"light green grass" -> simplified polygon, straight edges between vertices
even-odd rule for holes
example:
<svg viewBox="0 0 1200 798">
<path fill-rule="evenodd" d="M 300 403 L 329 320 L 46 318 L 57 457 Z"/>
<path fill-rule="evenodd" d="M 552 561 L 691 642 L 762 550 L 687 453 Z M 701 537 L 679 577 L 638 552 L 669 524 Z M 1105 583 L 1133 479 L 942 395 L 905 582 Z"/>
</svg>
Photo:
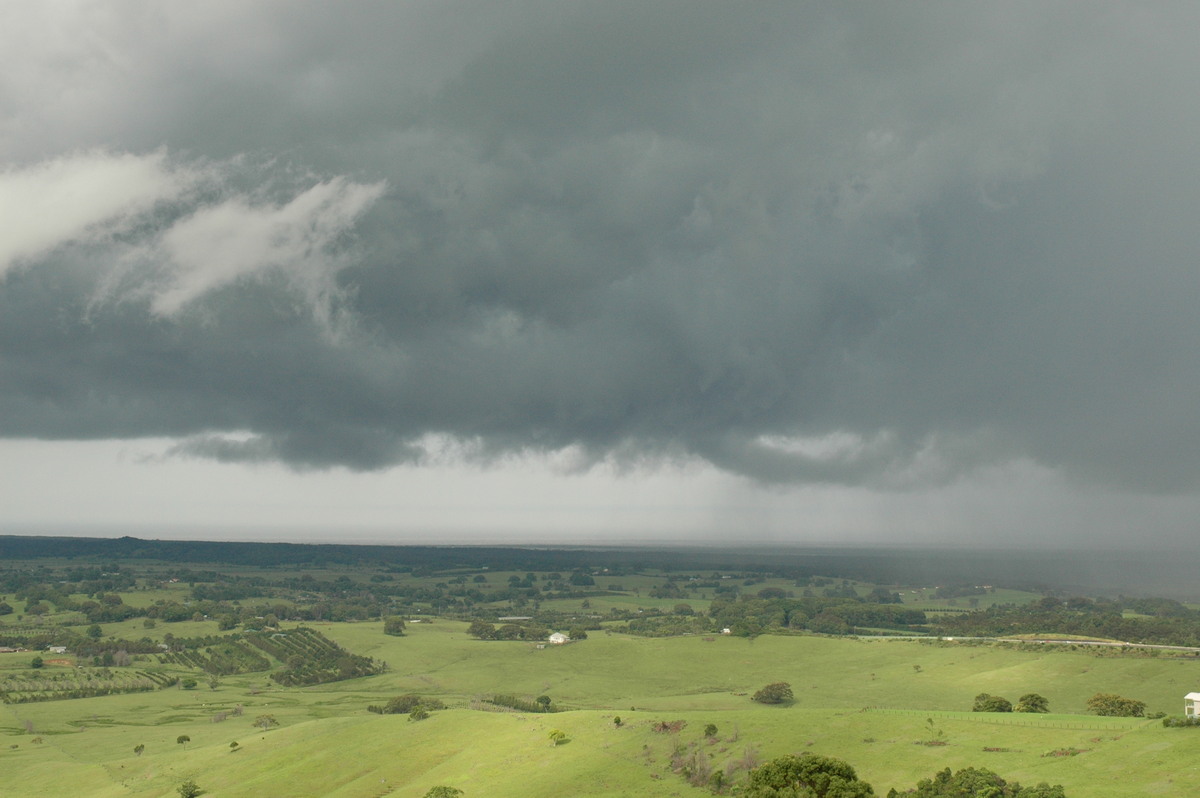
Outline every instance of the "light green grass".
<svg viewBox="0 0 1200 798">
<path fill-rule="evenodd" d="M 391 670 L 375 677 L 299 689 L 278 688 L 263 673 L 222 678 L 218 689 L 179 690 L 0 707 L 0 765 L 6 796 L 175 796 L 174 787 L 192 777 L 212 796 L 421 796 L 433 784 L 453 784 L 472 796 L 537 798 L 565 794 L 583 796 L 706 795 L 668 771 L 668 758 L 677 738 L 651 731 L 653 720 L 687 720 L 678 742 L 701 745 L 719 767 L 756 745 L 763 759 L 804 749 L 847 759 L 883 795 L 889 787 L 907 788 L 945 766 L 983 766 L 1024 782 L 1062 782 L 1073 798 L 1180 795 L 1179 785 L 1195 777 L 1200 730 L 1166 729 L 1151 721 L 1096 718 L 1080 714 L 1094 692 L 1115 692 L 1148 702 L 1150 711 L 1180 712 L 1183 693 L 1200 688 L 1200 663 L 1178 659 L 1098 656 L 1093 652 L 908 641 L 797 637 L 644 639 L 600 632 L 577 644 L 540 649 L 523 642 L 478 641 L 465 634 L 466 623 L 439 620 L 432 624 L 412 624 L 404 637 L 385 636 L 380 622 L 312 625 L 352 651 L 388 661 Z M 365 707 L 406 691 L 441 697 L 452 707 L 420 723 L 367 713 Z M 1056 716 L 984 715 L 965 711 L 980 691 L 1016 699 L 1026 691 L 1047 696 Z M 471 699 L 498 692 L 550 696 L 570 712 L 542 715 L 473 711 Z M 769 707 L 751 703 L 749 693 L 774 680 L 791 682 L 797 698 L 791 706 Z M 257 715 L 272 714 L 281 726 L 265 733 L 250 724 Z M 699 732 L 710 721 L 719 727 L 719 743 L 701 743 Z M 928 718 L 949 744 L 937 748 L 917 744 L 932 735 Z M 1089 750 L 1075 757 L 1042 757 L 1047 750 L 1070 747 Z M 245 714 L 215 724 L 211 718 L 240 704 Z M 571 742 L 551 747 L 549 729 L 565 730 Z M 0 667 L 21 665 L 31 654 L 0 657 Z M 192 737 L 185 746 L 174 742 L 181 733 Z M 24 731 L 31 722 L 42 743 Z M 156 634 L 180 625 L 159 624 Z"/>
</svg>

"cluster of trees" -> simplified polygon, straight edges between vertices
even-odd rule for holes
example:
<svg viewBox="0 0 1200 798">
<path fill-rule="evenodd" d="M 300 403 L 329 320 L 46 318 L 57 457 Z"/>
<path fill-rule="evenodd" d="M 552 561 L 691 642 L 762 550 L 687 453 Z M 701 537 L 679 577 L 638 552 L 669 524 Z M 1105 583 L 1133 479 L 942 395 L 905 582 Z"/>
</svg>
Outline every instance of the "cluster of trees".
<svg viewBox="0 0 1200 798">
<path fill-rule="evenodd" d="M 418 712 L 426 716 L 433 711 L 445 709 L 445 704 L 439 699 L 431 697 L 424 697 L 417 694 L 406 694 L 390 698 L 384 706 L 372 705 L 367 706 L 368 711 L 377 714 L 411 714 Z"/>
<path fill-rule="evenodd" d="M 536 699 L 530 700 L 507 694 L 496 694 L 487 700 L 492 704 L 530 713 L 549 713 L 557 711 L 548 695 L 540 695 Z"/>
<path fill-rule="evenodd" d="M 808 753 L 780 757 L 757 767 L 750 772 L 746 783 L 735 792 L 742 798 L 874 798 L 875 792 L 869 783 L 861 780 L 852 766 L 839 759 Z M 1043 783 L 1028 788 L 1006 780 L 988 769 L 968 767 L 955 772 L 946 768 L 931 778 L 921 780 L 915 788 L 902 792 L 892 789 L 888 793 L 888 798 L 1006 798 L 1067 798 L 1062 786 Z"/>
<path fill-rule="evenodd" d="M 1023 787 L 1018 783 L 1007 781 L 988 769 L 968 767 L 955 772 L 948 768 L 941 771 L 932 778 L 921 780 L 914 789 L 901 793 L 893 789 L 889 791 L 888 798 L 907 796 L 914 798 L 1067 798 L 1062 785 L 1050 785 L 1043 782 L 1035 786 Z"/>
<path fill-rule="evenodd" d="M 1064 599 L 1050 596 L 1023 606 L 999 605 L 979 611 L 942 618 L 934 630 L 938 635 L 957 636 L 994 636 L 1020 634 L 1062 634 L 1156 644 L 1190 646 L 1200 646 L 1200 613 L 1170 599 L 1141 599 L 1095 600 L 1079 597 Z M 1139 612 L 1148 611 L 1145 617 L 1124 617 L 1124 610 Z"/>
<path fill-rule="evenodd" d="M 1122 717 L 1144 717 L 1146 706 L 1145 702 L 1127 698 L 1111 693 L 1097 693 L 1087 701 L 1087 706 L 1090 712 L 1101 716 Z"/>
<path fill-rule="evenodd" d="M 1049 713 L 1049 707 L 1048 700 L 1039 694 L 1031 693 L 1021 696 L 1015 706 L 1005 698 L 984 693 L 975 696 L 972 712 L 990 712 Z"/>
<path fill-rule="evenodd" d="M 469 635 L 481 640 L 508 640 L 545 641 L 550 633 L 550 628 L 535 622 L 521 624 L 507 623 L 498 626 L 483 620 L 474 620 L 467 629 Z M 568 636 L 571 640 L 582 640 L 587 639 L 587 630 L 582 626 L 577 626 L 569 629 Z"/>
<path fill-rule="evenodd" d="M 859 627 L 873 627 L 906 630 L 923 627 L 928 621 L 924 612 L 894 604 L 869 603 L 860 598 L 837 598 L 805 597 L 797 599 L 781 598 L 765 599 L 744 597 L 740 599 L 716 598 L 708 611 L 714 628 L 730 628 L 735 635 L 749 636 L 774 630 L 791 629 L 804 629 L 825 634 L 849 634 Z"/>
</svg>

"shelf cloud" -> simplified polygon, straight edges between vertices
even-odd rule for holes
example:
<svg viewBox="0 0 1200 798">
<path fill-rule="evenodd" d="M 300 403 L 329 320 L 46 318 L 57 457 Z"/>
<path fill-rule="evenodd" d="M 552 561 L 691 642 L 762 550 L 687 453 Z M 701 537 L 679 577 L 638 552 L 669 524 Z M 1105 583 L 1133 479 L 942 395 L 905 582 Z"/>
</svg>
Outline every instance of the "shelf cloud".
<svg viewBox="0 0 1200 798">
<path fill-rule="evenodd" d="M 0 436 L 49 439 L 171 437 L 174 455 L 362 471 L 430 460 L 438 440 L 469 461 L 569 451 L 575 463 L 700 460 L 763 483 L 920 488 L 1008 462 L 1033 463 L 1075 481 L 1155 493 L 1194 491 L 1200 468 L 1200 324 L 1194 306 L 1200 290 L 1197 52 L 1192 39 L 1200 11 L 1189 4 L 735 4 L 688 2 L 359 3 L 54 4 L 0 14 Z"/>
</svg>

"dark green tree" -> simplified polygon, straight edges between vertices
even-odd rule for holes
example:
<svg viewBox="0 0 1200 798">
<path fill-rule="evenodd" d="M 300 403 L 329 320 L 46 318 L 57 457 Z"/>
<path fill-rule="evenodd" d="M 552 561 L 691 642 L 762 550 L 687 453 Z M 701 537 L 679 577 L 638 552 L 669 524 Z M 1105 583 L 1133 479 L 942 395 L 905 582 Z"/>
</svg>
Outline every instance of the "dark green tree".
<svg viewBox="0 0 1200 798">
<path fill-rule="evenodd" d="M 992 712 L 1001 713 L 1014 711 L 1011 702 L 999 696 L 995 696 L 985 693 L 981 693 L 975 697 L 974 703 L 972 709 L 973 712 Z"/>
<path fill-rule="evenodd" d="M 1066 798 L 1061 785 L 1052 786 L 1042 783 L 1034 787 L 1023 787 L 1017 782 L 1008 782 L 997 774 L 987 769 L 968 767 L 955 772 L 946 767 L 931 779 L 922 779 L 915 789 L 902 793 L 892 790 L 888 794 L 888 798 L 969 798 Z"/>
<path fill-rule="evenodd" d="M 779 704 L 793 700 L 794 696 L 790 684 L 783 682 L 778 682 L 769 684 L 760 689 L 752 696 L 752 700 L 760 703 L 771 704 Z"/>
<path fill-rule="evenodd" d="M 875 795 L 870 784 L 859 780 L 853 768 L 844 761 L 807 752 L 799 755 L 787 755 L 770 761 L 751 771 L 745 790 L 741 793 L 744 798 L 869 798 Z"/>
<path fill-rule="evenodd" d="M 495 639 L 496 635 L 495 627 L 490 623 L 481 620 L 477 620 L 472 622 L 468 628 L 467 632 L 472 636 L 482 640 L 490 640 Z"/>
<path fill-rule="evenodd" d="M 43 667 L 44 663 L 43 658 L 39 656 L 34 656 L 31 660 L 30 667 L 34 669 L 39 669 Z"/>
<path fill-rule="evenodd" d="M 1092 713 L 1103 716 L 1130 717 L 1143 717 L 1145 713 L 1146 703 L 1109 693 L 1097 693 L 1087 701 L 1088 708 Z"/>
<path fill-rule="evenodd" d="M 1038 694 L 1031 693 L 1021 696 L 1016 704 L 1013 708 L 1015 712 L 1028 713 L 1048 713 L 1048 700 L 1044 697 Z"/>
<path fill-rule="evenodd" d="M 389 635 L 398 636 L 404 636 L 406 629 L 406 625 L 404 619 L 397 616 L 391 616 L 384 620 L 384 633 Z"/>
<path fill-rule="evenodd" d="M 181 798 L 197 798 L 202 795 L 202 791 L 194 780 L 188 780 L 179 785 L 177 791 Z"/>
</svg>

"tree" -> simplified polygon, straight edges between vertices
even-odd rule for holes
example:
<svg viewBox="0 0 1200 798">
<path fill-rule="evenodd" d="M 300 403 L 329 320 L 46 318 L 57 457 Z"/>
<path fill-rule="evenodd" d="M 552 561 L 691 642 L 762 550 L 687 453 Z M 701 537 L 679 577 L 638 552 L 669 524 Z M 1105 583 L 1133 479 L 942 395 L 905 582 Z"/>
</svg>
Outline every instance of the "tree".
<svg viewBox="0 0 1200 798">
<path fill-rule="evenodd" d="M 186 735 L 179 735 L 177 738 L 177 744 L 184 744 L 190 741 L 190 736 Z"/>
<path fill-rule="evenodd" d="M 554 746 L 560 745 L 566 742 L 568 738 L 566 733 L 558 729 L 553 729 L 548 734 L 548 736 Z"/>
<path fill-rule="evenodd" d="M 87 633 L 88 637 L 95 639 L 99 639 L 103 633 L 101 628 L 98 624 L 93 624 L 87 629 Z"/>
<path fill-rule="evenodd" d="M 995 773 L 987 769 L 968 767 L 954 773 L 947 767 L 930 779 L 922 779 L 913 791 L 899 793 L 894 790 L 889 791 L 888 798 L 903 796 L 907 798 L 1066 798 L 1061 785 L 1051 786 L 1043 782 L 1035 787 L 1022 787 L 1019 783 L 1006 781 Z"/>
<path fill-rule="evenodd" d="M 141 756 L 145 749 L 144 744 L 137 744 L 133 749 L 136 756 Z"/>
<path fill-rule="evenodd" d="M 482 640 L 488 640 L 495 639 L 496 635 L 495 627 L 490 623 L 481 620 L 477 620 L 472 622 L 467 631 L 472 636 Z"/>
<path fill-rule="evenodd" d="M 39 669 L 43 667 L 44 661 L 42 657 L 38 656 L 34 656 L 31 660 L 30 667 L 34 669 Z"/>
<path fill-rule="evenodd" d="M 1012 703 L 1000 696 L 993 696 L 986 693 L 981 693 L 975 697 L 974 703 L 972 709 L 973 712 L 996 712 L 1000 713 L 1013 711 Z"/>
<path fill-rule="evenodd" d="M 430 713 L 424 706 L 418 705 L 409 713 L 409 721 L 420 721 L 428 718 Z"/>
<path fill-rule="evenodd" d="M 770 761 L 751 771 L 746 790 L 741 794 L 746 798 L 872 798 L 875 794 L 870 784 L 859 780 L 853 768 L 844 761 L 807 752 L 799 755 L 787 755 Z"/>
<path fill-rule="evenodd" d="M 752 700 L 760 703 L 769 704 L 779 704 L 793 700 L 794 696 L 790 684 L 783 682 L 778 682 L 769 684 L 760 689 L 752 696 Z"/>
<path fill-rule="evenodd" d="M 705 726 L 704 731 L 704 736 L 707 738 L 713 738 L 717 736 L 718 730 L 717 725 L 710 723 Z"/>
<path fill-rule="evenodd" d="M 1038 694 L 1031 693 L 1021 696 L 1014 708 L 1014 712 L 1029 713 L 1048 713 L 1048 700 L 1044 697 Z"/>
<path fill-rule="evenodd" d="M 279 725 L 277 720 L 273 715 L 265 714 L 255 718 L 254 725 L 264 730 L 266 730 Z"/>
<path fill-rule="evenodd" d="M 192 678 L 184 678 L 180 683 L 182 688 L 190 690 L 195 688 L 198 684 L 196 680 Z"/>
<path fill-rule="evenodd" d="M 14 611 L 11 605 L 6 602 L 0 602 L 0 615 L 5 615 L 12 614 Z"/>
<path fill-rule="evenodd" d="M 404 636 L 406 629 L 406 625 L 404 619 L 397 616 L 392 616 L 385 619 L 384 626 L 384 633 L 389 635 L 398 636 Z"/>
<path fill-rule="evenodd" d="M 540 695 L 534 701 L 541 707 L 543 712 L 548 711 L 552 701 L 550 697 L 546 695 Z"/>
<path fill-rule="evenodd" d="M 179 785 L 177 790 L 181 798 L 196 798 L 202 794 L 202 791 L 194 780 L 188 780 Z"/>
<path fill-rule="evenodd" d="M 1146 705 L 1144 702 L 1109 693 L 1097 693 L 1086 702 L 1089 710 L 1095 714 L 1103 716 L 1132 717 L 1144 717 Z"/>
<path fill-rule="evenodd" d="M 462 790 L 453 787 L 445 786 L 435 786 L 425 793 L 424 798 L 455 798 L 464 794 Z"/>
</svg>

